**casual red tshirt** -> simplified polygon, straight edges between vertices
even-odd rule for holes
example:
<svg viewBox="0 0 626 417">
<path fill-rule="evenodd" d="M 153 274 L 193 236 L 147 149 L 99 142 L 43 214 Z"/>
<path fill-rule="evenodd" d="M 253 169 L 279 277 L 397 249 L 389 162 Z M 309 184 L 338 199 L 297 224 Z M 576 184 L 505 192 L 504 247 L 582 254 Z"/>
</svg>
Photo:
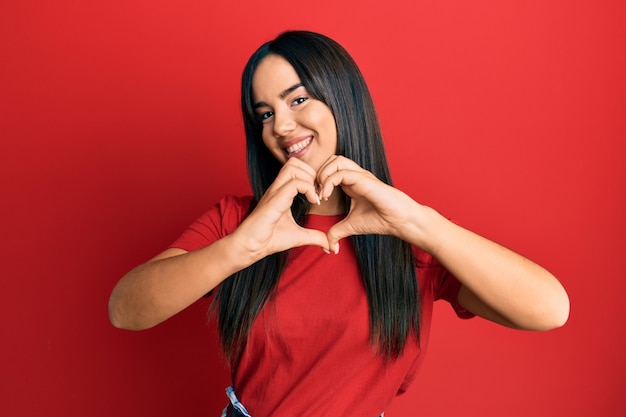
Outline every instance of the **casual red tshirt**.
<svg viewBox="0 0 626 417">
<path fill-rule="evenodd" d="M 334 415 L 377 416 L 384 412 L 395 396 L 404 392 L 415 377 L 427 346 L 434 299 L 448 300 L 460 317 L 467 318 L 473 316 L 456 304 L 460 283 L 428 254 L 420 249 L 414 248 L 422 304 L 421 349 L 414 340 L 408 343 L 402 356 L 390 362 L 375 355 L 370 339 L 368 303 L 350 239 L 343 239 L 339 254 L 326 254 L 319 247 L 308 246 L 291 249 L 287 266 L 278 284 L 274 301 L 269 302 L 253 324 L 246 350 L 234 375 L 233 385 L 241 402 L 254 417 L 330 416 Z M 199 249 L 234 231 L 247 213 L 251 198 L 227 196 L 190 226 L 171 246 L 190 251 Z M 304 227 L 326 231 L 342 217 L 308 215 Z"/>
</svg>

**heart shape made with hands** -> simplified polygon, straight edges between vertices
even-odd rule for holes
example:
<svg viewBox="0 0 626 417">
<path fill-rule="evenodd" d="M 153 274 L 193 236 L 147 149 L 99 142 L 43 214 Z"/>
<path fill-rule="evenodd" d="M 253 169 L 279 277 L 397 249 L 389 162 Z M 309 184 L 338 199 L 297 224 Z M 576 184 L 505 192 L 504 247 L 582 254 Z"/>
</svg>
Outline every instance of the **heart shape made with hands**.
<svg viewBox="0 0 626 417">
<path fill-rule="evenodd" d="M 387 231 L 374 206 L 368 201 L 361 198 L 352 197 L 350 208 L 346 216 L 331 226 L 325 234 L 326 239 L 328 243 L 328 249 L 324 248 L 322 249 L 328 253 L 332 252 L 336 254 L 339 252 L 339 244 L 340 240 L 354 235 L 373 234 L 387 234 Z"/>
<path fill-rule="evenodd" d="M 333 186 L 331 191 L 334 199 L 334 206 L 341 207 L 342 203 L 338 203 L 337 199 L 343 202 L 343 195 L 337 193 L 334 189 L 339 188 L 350 197 L 350 207 L 346 216 L 331 226 L 325 234 L 328 247 L 321 247 L 327 253 L 339 253 L 339 240 L 355 235 L 372 234 L 388 234 L 393 233 L 390 222 L 389 210 L 387 206 L 391 206 L 387 201 L 381 208 L 380 201 L 380 193 L 373 189 L 381 186 L 391 188 L 377 179 L 373 180 L 379 184 L 373 184 L 377 187 L 370 187 L 363 183 L 371 179 L 371 177 L 367 179 L 361 178 L 361 186 L 356 186 L 358 180 L 353 183 L 344 180 Z M 317 210 L 313 209 L 311 214 L 323 214 L 323 210 Z M 303 228 L 313 234 L 324 233 L 319 231 Z M 320 200 L 320 206 L 324 205 L 328 197 Z M 375 196 L 374 201 L 367 196 Z M 315 242 L 320 242 L 316 236 Z"/>
<path fill-rule="evenodd" d="M 332 156 L 316 171 L 306 163 L 295 158 L 291 158 L 286 162 L 273 183 L 268 189 L 255 209 L 259 216 L 255 216 L 258 222 L 256 226 L 247 230 L 261 240 L 267 242 L 272 251 L 280 251 L 299 246 L 312 245 L 319 246 L 327 252 L 338 253 L 340 240 L 348 236 L 368 234 L 397 234 L 403 232 L 395 225 L 402 224 L 402 218 L 406 216 L 407 202 L 415 203 L 410 197 L 389 185 L 384 183 L 371 173 L 349 159 L 341 156 Z M 342 211 L 343 193 L 350 197 L 351 202 L 347 215 L 331 227 L 327 233 L 302 227 L 296 224 L 290 209 L 294 199 L 299 194 L 303 195 L 312 206 L 311 214 L 329 214 Z M 264 231 L 270 230 L 270 236 L 265 235 Z M 338 187 L 342 193 L 337 193 Z"/>
</svg>

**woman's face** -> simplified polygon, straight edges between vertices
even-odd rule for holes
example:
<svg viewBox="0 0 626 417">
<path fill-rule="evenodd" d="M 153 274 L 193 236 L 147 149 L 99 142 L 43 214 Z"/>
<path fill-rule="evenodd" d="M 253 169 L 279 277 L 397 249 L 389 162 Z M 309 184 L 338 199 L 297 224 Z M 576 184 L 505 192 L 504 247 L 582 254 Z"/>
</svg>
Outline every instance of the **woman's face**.
<svg viewBox="0 0 626 417">
<path fill-rule="evenodd" d="M 337 135 L 334 117 L 329 107 L 322 102 L 311 97 L 305 88 L 292 66 L 283 58 L 277 55 L 268 55 L 257 67 L 252 80 L 252 94 L 256 115 L 262 123 L 262 138 L 265 145 L 280 162 L 284 163 L 291 157 L 299 158 L 317 171 L 328 158 L 337 152 Z"/>
</svg>

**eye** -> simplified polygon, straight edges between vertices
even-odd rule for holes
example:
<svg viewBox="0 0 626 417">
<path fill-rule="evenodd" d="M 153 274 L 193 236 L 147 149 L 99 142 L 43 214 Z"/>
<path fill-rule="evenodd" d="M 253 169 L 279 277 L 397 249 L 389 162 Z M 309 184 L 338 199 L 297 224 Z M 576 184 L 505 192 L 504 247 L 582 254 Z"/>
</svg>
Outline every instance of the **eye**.
<svg viewBox="0 0 626 417">
<path fill-rule="evenodd" d="M 271 111 L 266 111 L 268 112 L 258 113 L 257 112 L 256 117 L 259 121 L 263 122 L 270 118 L 274 113 Z"/>
<path fill-rule="evenodd" d="M 299 105 L 303 103 L 308 100 L 308 97 L 298 97 L 292 101 L 292 105 L 295 106 Z"/>
</svg>

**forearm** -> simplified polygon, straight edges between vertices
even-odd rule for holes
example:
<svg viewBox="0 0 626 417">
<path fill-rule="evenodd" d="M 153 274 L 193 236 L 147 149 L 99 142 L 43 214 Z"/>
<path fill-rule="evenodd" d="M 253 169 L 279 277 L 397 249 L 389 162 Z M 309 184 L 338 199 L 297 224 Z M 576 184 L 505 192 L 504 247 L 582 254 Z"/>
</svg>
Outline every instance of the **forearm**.
<svg viewBox="0 0 626 417">
<path fill-rule="evenodd" d="M 413 243 L 420 246 L 429 252 L 451 272 L 473 296 L 459 297 L 460 303 L 471 311 L 474 307 L 477 313 L 491 309 L 502 316 L 505 322 L 517 328 L 537 330 L 543 330 L 560 326 L 566 321 L 569 313 L 569 299 L 561 284 L 550 272 L 526 258 L 496 243 L 482 237 L 451 222 L 432 209 L 420 205 L 414 222 Z M 487 307 L 480 306 L 481 302 Z"/>
<path fill-rule="evenodd" d="M 193 252 L 171 249 L 162 253 L 154 259 L 131 270 L 119 281 L 113 290 L 109 302 L 109 314 L 112 324 L 117 327 L 133 330 L 139 330 L 152 327 L 183 310 L 221 283 L 225 279 L 234 273 L 248 266 L 253 261 L 239 254 L 237 243 L 227 236 L 204 248 Z"/>
</svg>

